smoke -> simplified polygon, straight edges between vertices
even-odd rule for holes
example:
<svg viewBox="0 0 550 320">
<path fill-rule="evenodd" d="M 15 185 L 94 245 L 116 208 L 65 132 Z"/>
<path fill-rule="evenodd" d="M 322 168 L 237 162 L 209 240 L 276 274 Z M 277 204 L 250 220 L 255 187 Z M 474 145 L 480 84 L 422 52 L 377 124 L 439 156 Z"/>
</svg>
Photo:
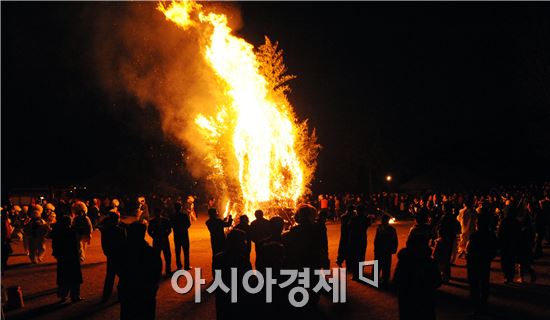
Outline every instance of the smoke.
<svg viewBox="0 0 550 320">
<path fill-rule="evenodd" d="M 163 131 L 167 137 L 176 141 L 187 150 L 187 167 L 195 177 L 203 177 L 208 173 L 202 161 L 206 153 L 206 146 L 193 121 L 197 113 L 214 114 L 216 107 L 223 101 L 221 84 L 204 58 L 204 53 L 201 48 L 204 40 L 196 29 L 182 30 L 173 23 L 166 21 L 163 14 L 156 9 L 157 4 L 153 2 L 131 3 L 106 3 L 91 5 L 89 11 L 93 18 L 93 55 L 101 84 L 107 94 L 114 96 L 129 95 L 135 97 L 142 107 L 153 105 L 159 112 Z M 231 3 L 208 4 L 214 6 L 228 15 L 234 29 L 239 29 L 241 21 L 239 10 Z"/>
</svg>

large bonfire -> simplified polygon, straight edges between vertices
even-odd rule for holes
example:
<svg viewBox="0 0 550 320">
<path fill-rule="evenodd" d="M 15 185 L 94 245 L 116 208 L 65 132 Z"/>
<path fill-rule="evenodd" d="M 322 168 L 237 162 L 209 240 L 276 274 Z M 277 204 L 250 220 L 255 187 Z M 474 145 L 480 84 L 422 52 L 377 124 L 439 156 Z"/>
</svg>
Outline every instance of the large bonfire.
<svg viewBox="0 0 550 320">
<path fill-rule="evenodd" d="M 201 54 L 224 87 L 225 104 L 217 106 L 214 114 L 197 114 L 194 120 L 207 147 L 205 159 L 211 172 L 208 178 L 213 182 L 224 201 L 225 213 L 244 214 L 251 215 L 257 208 L 270 211 L 296 207 L 301 196 L 305 193 L 313 174 L 318 146 L 315 142 L 315 134 L 309 134 L 306 122 L 298 122 L 287 97 L 289 86 L 285 83 L 295 77 L 287 75 L 282 59 L 282 51 L 266 37 L 266 44 L 257 49 L 243 39 L 232 34 L 226 15 L 209 11 L 206 7 L 193 1 L 178 1 L 167 4 L 161 3 L 157 7 L 166 17 L 184 30 L 195 28 L 201 34 L 203 46 Z"/>
</svg>

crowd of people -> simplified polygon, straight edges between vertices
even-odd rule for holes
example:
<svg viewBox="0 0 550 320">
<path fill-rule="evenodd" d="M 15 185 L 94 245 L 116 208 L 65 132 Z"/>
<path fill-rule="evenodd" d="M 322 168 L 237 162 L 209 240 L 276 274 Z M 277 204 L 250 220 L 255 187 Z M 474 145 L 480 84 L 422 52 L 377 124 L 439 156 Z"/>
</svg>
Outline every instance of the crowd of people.
<svg viewBox="0 0 550 320">
<path fill-rule="evenodd" d="M 121 303 L 121 319 L 153 319 L 155 314 L 156 294 L 161 276 L 162 266 L 161 251 L 164 256 L 166 276 L 170 276 L 171 254 L 168 236 L 173 233 L 174 237 L 176 265 L 180 269 L 189 269 L 189 239 L 188 230 L 192 220 L 196 220 L 193 197 L 189 196 L 185 202 L 178 198 L 173 201 L 168 197 L 149 206 L 144 197 L 137 198 L 135 210 L 126 214 L 122 218 L 133 217 L 126 224 L 121 221 L 121 202 L 117 199 L 111 199 L 103 202 L 95 198 L 85 202 L 79 199 L 60 199 L 57 203 L 41 199 L 40 203 L 22 206 L 9 204 L 2 207 L 2 274 L 8 267 L 8 260 L 12 250 L 11 245 L 12 241 L 22 241 L 25 252 L 33 264 L 42 263 L 46 250 L 46 240 L 51 238 L 52 256 L 57 260 L 57 294 L 63 303 L 70 297 L 72 302 L 81 301 L 80 288 L 83 281 L 82 274 L 82 264 L 86 259 L 86 246 L 90 244 L 94 230 L 99 228 L 101 237 L 101 247 L 106 258 L 107 265 L 102 298 L 103 302 L 107 301 L 112 293 L 116 277 L 118 277 L 118 298 Z M 153 240 L 152 248 L 144 239 L 147 232 Z M 183 250 L 184 262 L 180 261 Z"/>
<path fill-rule="evenodd" d="M 353 280 L 359 280 L 363 272 L 359 265 L 366 257 L 368 229 L 379 219 L 374 240 L 374 254 L 379 266 L 381 289 L 397 289 L 400 318 L 435 319 L 434 290 L 451 279 L 451 267 L 457 259 L 465 258 L 473 308 L 477 314 L 486 314 L 489 291 L 490 264 L 499 254 L 505 282 L 524 282 L 527 275 L 535 282 L 536 275 L 532 266 L 534 259 L 542 255 L 543 240 L 550 241 L 550 183 L 539 186 L 499 189 L 484 193 L 444 193 L 414 194 L 385 193 L 369 195 L 320 195 L 299 206 L 290 222 L 278 216 L 266 217 L 261 209 L 256 211 L 252 223 L 247 215 L 220 217 L 214 198 L 208 201 L 206 225 L 210 233 L 213 270 L 221 270 L 222 279 L 231 279 L 231 268 L 237 268 L 239 277 L 254 267 L 260 273 L 270 268 L 275 276 L 281 269 L 309 270 L 330 269 L 326 221 L 340 222 L 340 235 L 336 263 L 340 267 L 345 265 Z M 58 295 L 63 302 L 70 297 L 73 302 L 81 301 L 82 263 L 86 258 L 86 246 L 90 244 L 94 229 L 100 229 L 102 247 L 107 263 L 102 302 L 110 299 L 117 276 L 122 319 L 151 319 L 155 317 L 156 294 L 164 265 L 165 276 L 172 276 L 171 261 L 174 254 L 178 269 L 190 270 L 190 242 L 188 230 L 197 217 L 194 207 L 195 197 L 183 198 L 138 197 L 133 206 L 123 204 L 119 199 L 106 199 L 43 201 L 27 206 L 5 204 L 2 209 L 2 273 L 7 269 L 12 240 L 21 240 L 32 264 L 42 262 L 46 249 L 46 239 L 51 238 L 53 254 L 57 261 Z M 267 307 L 272 315 L 291 310 L 286 299 L 287 290 L 275 289 L 272 304 L 259 303 L 254 297 L 242 298 L 240 303 L 232 303 L 228 293 L 216 290 L 217 318 L 243 318 L 242 308 Z M 410 231 L 404 248 L 399 251 L 397 232 L 390 222 L 394 217 L 413 218 L 415 222 Z M 309 305 L 315 305 L 320 295 L 308 289 L 311 299 Z M 392 258 L 397 253 L 398 262 L 392 278 L 391 273 Z M 171 251 L 169 237 L 173 233 L 175 252 Z M 144 240 L 147 233 L 152 239 L 152 247 Z M 256 258 L 253 265 L 251 259 L 252 243 Z M 131 221 L 121 222 L 121 217 L 132 216 Z"/>
</svg>

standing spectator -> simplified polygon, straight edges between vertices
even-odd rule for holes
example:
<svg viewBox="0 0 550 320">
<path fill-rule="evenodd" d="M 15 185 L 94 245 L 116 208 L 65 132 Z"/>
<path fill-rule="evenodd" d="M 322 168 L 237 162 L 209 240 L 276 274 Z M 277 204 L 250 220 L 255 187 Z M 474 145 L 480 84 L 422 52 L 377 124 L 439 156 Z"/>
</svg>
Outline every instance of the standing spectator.
<svg viewBox="0 0 550 320">
<path fill-rule="evenodd" d="M 231 215 L 228 221 L 224 221 L 218 217 L 218 212 L 214 207 L 208 210 L 209 219 L 206 222 L 206 224 L 210 234 L 211 245 L 212 251 L 212 259 L 217 254 L 224 250 L 225 242 L 225 237 L 224 228 L 231 225 L 232 221 Z"/>
<path fill-rule="evenodd" d="M 120 202 L 118 199 L 114 198 L 109 203 L 108 211 L 114 213 L 120 217 L 121 216 L 120 207 Z"/>
<path fill-rule="evenodd" d="M 86 214 L 87 212 L 87 208 L 85 204 L 81 201 L 76 201 L 72 207 L 72 210 L 75 215 L 73 222 L 73 227 L 77 234 L 79 240 L 80 246 L 80 260 L 83 262 L 86 258 L 86 245 L 90 245 L 91 241 L 93 228 L 90 220 Z"/>
<path fill-rule="evenodd" d="M 30 232 L 30 227 L 32 219 L 32 214 L 29 210 L 29 206 L 24 205 L 23 207 L 22 205 L 22 211 L 20 214 L 21 223 L 21 227 L 23 235 L 23 243 L 24 251 L 27 256 L 29 256 L 30 252 L 29 246 L 30 240 L 29 242 Z"/>
<path fill-rule="evenodd" d="M 81 261 L 79 255 L 79 241 L 77 235 L 71 226 L 71 220 L 70 216 L 62 216 L 56 224 L 50 235 L 52 241 L 53 255 L 57 261 L 57 274 L 58 296 L 64 302 L 70 294 L 71 302 L 77 302 L 83 300 L 80 296 L 80 286 L 83 281 L 81 267 Z"/>
<path fill-rule="evenodd" d="M 100 203 L 99 199 L 95 198 L 94 198 L 90 201 L 90 205 L 88 211 L 88 215 L 92 223 L 92 227 L 96 228 L 99 222 L 100 218 Z"/>
<path fill-rule="evenodd" d="M 298 225 L 292 227 L 289 231 L 282 235 L 282 242 L 284 246 L 285 258 L 284 264 L 286 269 L 294 269 L 303 270 L 303 268 L 309 268 L 309 278 L 314 277 L 313 271 L 322 268 L 326 258 L 323 251 L 322 237 L 321 230 L 315 220 L 316 212 L 315 207 L 308 205 L 301 205 L 298 209 L 295 215 L 295 219 Z M 309 303 L 312 305 L 318 302 L 319 296 L 317 292 L 313 291 L 310 286 L 308 293 L 310 297 Z M 263 252 L 259 254 L 265 256 Z"/>
<path fill-rule="evenodd" d="M 262 210 L 256 210 L 254 214 L 256 219 L 250 224 L 250 239 L 254 242 L 256 257 L 258 254 L 259 244 L 263 241 L 270 236 L 270 225 L 268 220 L 264 218 L 264 214 Z"/>
<path fill-rule="evenodd" d="M 533 258 L 533 249 L 535 241 L 535 234 L 532 223 L 531 217 L 528 210 L 525 210 L 521 217 L 520 224 L 521 228 L 520 231 L 520 235 L 518 241 L 518 250 L 517 259 L 519 264 L 520 270 L 520 283 L 524 283 L 524 275 L 529 273 L 531 282 L 534 282 L 536 279 L 536 275 L 534 269 L 532 268 Z M 526 205 L 529 207 L 529 204 Z"/>
<path fill-rule="evenodd" d="M 60 198 L 56 208 L 57 212 L 57 218 L 61 218 L 60 217 L 65 215 L 69 216 L 71 211 L 71 209 L 67 199 L 63 198 Z"/>
<path fill-rule="evenodd" d="M 322 210 L 328 210 L 329 208 L 329 202 L 325 195 L 319 195 L 319 209 Z"/>
<path fill-rule="evenodd" d="M 334 221 L 337 221 L 340 215 L 341 207 L 341 202 L 339 196 L 335 195 L 334 197 L 334 201 L 335 211 Z"/>
<path fill-rule="evenodd" d="M 450 280 L 451 274 L 451 262 L 453 250 L 457 239 L 457 235 L 460 234 L 460 225 L 454 216 L 448 203 L 443 205 L 443 214 L 437 227 L 437 232 L 438 236 L 434 250 L 434 257 L 438 262 L 442 276 L 443 282 L 446 283 Z"/>
<path fill-rule="evenodd" d="M 365 261 L 367 245 L 367 230 L 371 223 L 369 218 L 366 215 L 365 208 L 362 204 L 357 207 L 357 215 L 350 220 L 349 237 L 349 253 L 348 260 L 349 264 L 348 268 L 352 267 L 353 280 L 359 280 L 359 274 L 363 272 L 359 268 L 359 262 Z"/>
<path fill-rule="evenodd" d="M 106 274 L 104 284 L 102 299 L 103 302 L 107 301 L 111 295 L 114 284 L 115 276 L 119 276 L 120 272 L 121 257 L 123 256 L 124 243 L 126 238 L 125 229 L 120 226 L 119 221 L 119 216 L 115 213 L 109 212 L 99 226 L 101 233 L 101 245 L 103 252 L 107 259 L 106 266 Z"/>
<path fill-rule="evenodd" d="M 9 219 L 6 210 L 1 209 L 1 219 L 0 221 L 2 225 L 1 228 L 2 246 L 1 253 L 2 257 L 1 268 L 3 274 L 6 269 L 9 255 L 12 253 L 11 243 L 10 245 L 11 239 L 12 227 Z"/>
<path fill-rule="evenodd" d="M 244 232 L 238 229 L 233 229 L 227 236 L 226 246 L 222 252 L 217 254 L 213 260 L 213 270 L 220 270 L 221 274 L 221 279 L 223 283 L 231 283 L 232 279 L 232 269 L 236 269 L 237 273 L 238 291 L 240 293 L 237 303 L 231 303 L 231 293 L 222 291 L 219 287 L 215 292 L 216 302 L 216 319 L 236 319 L 243 318 L 243 310 L 250 310 L 251 306 L 248 299 L 245 299 L 243 294 L 246 292 L 242 284 L 244 275 L 247 271 L 252 270 L 251 262 L 244 257 L 245 243 L 245 236 Z"/>
<path fill-rule="evenodd" d="M 321 267 L 325 269 L 330 269 L 330 262 L 328 248 L 328 240 L 326 223 L 328 214 L 326 210 L 320 212 L 318 217 L 316 223 L 319 229 L 320 236 L 321 252 L 321 258 L 320 256 L 321 262 Z"/>
<path fill-rule="evenodd" d="M 500 223 L 498 233 L 498 238 L 501 255 L 501 264 L 505 279 L 505 283 L 513 282 L 515 271 L 515 264 L 517 259 L 518 249 L 518 243 L 521 233 L 521 226 L 519 222 L 516 218 L 516 211 L 509 206 L 505 216 Z"/>
<path fill-rule="evenodd" d="M 463 204 L 463 208 L 460 210 L 457 218 L 460 223 L 461 227 L 460 242 L 458 246 L 458 251 L 459 257 L 465 254 L 465 250 L 470 237 L 471 233 L 475 231 L 476 220 L 476 216 L 474 210 L 472 209 L 471 202 L 465 201 Z"/>
<path fill-rule="evenodd" d="M 56 223 L 56 219 L 55 206 L 51 203 L 47 203 L 44 208 L 45 208 L 45 219 L 47 223 L 51 226 Z"/>
<path fill-rule="evenodd" d="M 491 262 L 495 257 L 497 249 L 497 240 L 494 233 L 489 229 L 490 225 L 490 217 L 486 215 L 477 217 L 477 230 L 472 233 L 466 250 L 467 270 L 467 275 L 470 288 L 470 293 L 475 315 L 482 315 L 487 313 L 487 302 L 489 295 L 489 287 Z"/>
<path fill-rule="evenodd" d="M 285 259 L 285 267 L 292 269 L 300 269 L 306 267 L 313 269 L 317 269 L 321 266 L 322 260 L 322 239 L 319 227 L 315 222 L 316 209 L 308 205 L 303 205 L 296 212 L 295 218 L 298 225 L 292 227 L 289 231 L 282 235 L 282 241 L 285 247 L 286 256 Z"/>
<path fill-rule="evenodd" d="M 45 251 L 45 239 L 47 235 L 51 230 L 48 224 L 41 218 L 43 211 L 42 206 L 37 204 L 33 209 L 33 215 L 32 219 L 29 224 L 28 228 L 29 240 L 29 256 L 32 263 L 38 263 L 42 262 Z"/>
<path fill-rule="evenodd" d="M 284 219 L 276 215 L 269 220 L 270 226 L 271 236 L 264 241 L 260 243 L 261 248 L 259 251 L 260 255 L 256 259 L 256 269 L 265 272 L 265 269 L 269 267 L 273 269 L 273 275 L 277 276 L 283 267 L 284 259 L 284 248 L 281 235 L 284 227 Z"/>
<path fill-rule="evenodd" d="M 432 238 L 433 230 L 432 226 L 428 222 L 428 214 L 420 210 L 415 216 L 415 220 L 416 222 L 414 226 L 410 229 L 407 241 L 412 237 L 419 235 L 423 236 L 429 243 Z"/>
<path fill-rule="evenodd" d="M 544 190 L 544 197 L 540 202 L 541 212 L 543 219 L 545 223 L 545 232 L 546 244 L 550 244 L 550 196 L 549 194 L 550 190 L 546 190 L 545 192 Z"/>
<path fill-rule="evenodd" d="M 145 240 L 146 226 L 138 222 L 134 222 L 127 227 L 127 240 L 124 252 L 121 258 L 120 279 L 118 285 L 118 289 L 120 304 L 120 320 L 133 320 L 137 319 L 146 320 L 151 320 L 155 319 L 156 307 L 156 297 L 162 272 L 162 261 L 157 251 L 150 246 Z"/>
<path fill-rule="evenodd" d="M 216 201 L 214 197 L 211 197 L 208 201 L 208 205 L 207 209 L 216 208 L 217 208 Z"/>
<path fill-rule="evenodd" d="M 192 221 L 196 221 L 198 216 L 194 209 L 194 201 L 195 201 L 194 197 L 190 195 L 190 196 L 187 197 L 187 200 L 185 204 L 185 210 Z"/>
<path fill-rule="evenodd" d="M 245 257 L 250 261 L 251 246 L 250 229 L 249 220 L 248 216 L 243 214 L 239 218 L 239 224 L 235 225 L 234 229 L 238 229 L 244 232 L 245 236 Z"/>
<path fill-rule="evenodd" d="M 398 242 L 396 230 L 389 224 L 390 216 L 386 214 L 384 214 L 381 219 L 381 224 L 377 227 L 374 243 L 374 250 L 375 260 L 378 260 L 379 266 L 379 272 L 382 273 L 381 287 L 385 287 L 389 284 L 391 268 L 392 255 L 397 252 Z"/>
<path fill-rule="evenodd" d="M 415 319 L 431 320 L 435 319 L 434 292 L 441 284 L 441 276 L 437 264 L 431 257 L 430 247 L 427 245 L 428 241 L 423 234 L 413 234 L 407 241 L 406 247 L 398 252 L 398 261 L 394 275 L 394 282 L 397 288 L 398 295 L 399 315 L 401 320 Z"/>
<path fill-rule="evenodd" d="M 342 267 L 343 263 L 346 262 L 346 267 L 350 268 L 348 259 L 349 249 L 349 223 L 351 219 L 354 215 L 354 210 L 353 206 L 349 206 L 346 212 L 341 217 L 340 238 L 339 242 L 337 260 L 336 262 L 339 267 Z"/>
<path fill-rule="evenodd" d="M 535 212 L 535 228 L 536 234 L 535 253 L 535 258 L 542 257 L 543 253 L 543 240 L 547 235 L 547 231 L 549 227 L 550 213 L 550 201 L 547 196 L 543 200 L 539 201 L 539 206 Z"/>
<path fill-rule="evenodd" d="M 328 213 L 327 218 L 328 218 L 334 221 L 336 216 L 336 206 L 335 197 L 332 195 L 329 196 L 328 205 Z"/>
<path fill-rule="evenodd" d="M 190 228 L 191 222 L 188 214 L 182 210 L 182 204 L 177 202 L 174 205 L 174 214 L 171 219 L 172 229 L 173 229 L 174 239 L 175 255 L 176 265 L 178 269 L 182 269 L 181 256 L 181 251 L 183 251 L 184 258 L 184 262 L 183 267 L 186 271 L 190 269 L 190 256 L 189 258 L 190 250 L 190 245 L 188 229 Z"/>
<path fill-rule="evenodd" d="M 138 197 L 138 207 L 136 217 L 139 222 L 143 223 L 148 221 L 150 215 L 149 208 L 148 204 L 146 202 L 145 197 Z"/>
<path fill-rule="evenodd" d="M 162 253 L 164 257 L 165 265 L 165 272 L 166 276 L 171 276 L 171 252 L 170 247 L 169 236 L 172 231 L 172 227 L 170 221 L 163 216 L 161 208 L 158 207 L 154 209 L 154 213 L 153 218 L 149 222 L 148 226 L 147 231 L 153 240 L 153 248 L 157 251 L 159 255 Z"/>
</svg>

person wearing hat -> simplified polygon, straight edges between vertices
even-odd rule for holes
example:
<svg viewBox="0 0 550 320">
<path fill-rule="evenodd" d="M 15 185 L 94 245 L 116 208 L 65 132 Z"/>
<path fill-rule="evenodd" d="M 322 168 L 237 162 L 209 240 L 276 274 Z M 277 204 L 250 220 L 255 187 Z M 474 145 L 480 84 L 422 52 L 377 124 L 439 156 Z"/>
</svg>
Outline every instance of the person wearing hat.
<svg viewBox="0 0 550 320">
<path fill-rule="evenodd" d="M 23 235 L 22 228 L 23 222 L 21 214 L 22 209 L 19 205 L 15 205 L 11 207 L 9 217 L 11 224 L 13 228 L 13 231 L 11 235 L 11 238 L 19 241 L 23 240 Z"/>
<path fill-rule="evenodd" d="M 145 197 L 138 197 L 138 208 L 136 216 L 137 220 L 142 223 L 146 223 L 149 219 L 150 214 L 149 213 L 149 207 L 146 201 Z"/>
<path fill-rule="evenodd" d="M 197 215 L 194 209 L 194 201 L 195 201 L 194 197 L 190 195 L 190 197 L 189 195 L 185 204 L 185 210 L 189 217 L 190 217 L 191 221 L 196 221 L 197 219 Z"/>
<path fill-rule="evenodd" d="M 119 212 L 120 201 L 118 199 L 114 198 L 115 199 L 112 199 L 110 206 L 111 207 L 109 211 L 110 212 L 115 213 L 120 219 L 120 210 Z"/>
<path fill-rule="evenodd" d="M 76 201 L 72 207 L 72 211 L 75 216 L 73 223 L 73 227 L 77 234 L 79 240 L 80 246 L 80 259 L 83 263 L 86 257 L 85 250 L 86 252 L 86 244 L 90 245 L 92 235 L 93 227 L 91 221 L 86 214 L 87 212 L 87 206 L 81 201 Z"/>
<path fill-rule="evenodd" d="M 44 208 L 45 208 L 46 212 L 46 221 L 50 226 L 56 223 L 56 215 L 54 211 L 55 211 L 55 206 L 51 203 L 47 203 Z"/>
<path fill-rule="evenodd" d="M 47 235 L 51 230 L 50 226 L 41 218 L 43 211 L 43 209 L 41 205 L 36 204 L 33 209 L 32 217 L 28 227 L 29 251 L 29 256 L 32 263 L 38 263 L 42 262 L 45 251 L 45 239 Z"/>
</svg>

